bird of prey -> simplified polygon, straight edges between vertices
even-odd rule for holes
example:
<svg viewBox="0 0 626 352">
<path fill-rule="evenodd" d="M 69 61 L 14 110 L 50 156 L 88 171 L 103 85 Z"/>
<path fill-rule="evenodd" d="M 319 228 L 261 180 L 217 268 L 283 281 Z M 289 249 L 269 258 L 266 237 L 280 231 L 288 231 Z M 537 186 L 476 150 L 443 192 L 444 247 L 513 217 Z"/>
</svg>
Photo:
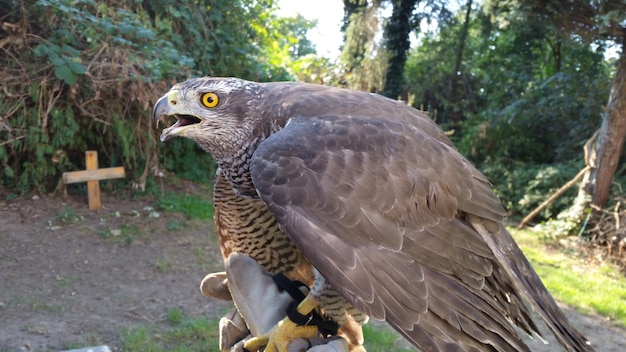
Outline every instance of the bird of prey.
<svg viewBox="0 0 626 352">
<path fill-rule="evenodd" d="M 515 326 L 530 334 L 539 332 L 530 314 L 530 306 L 536 311 L 565 349 L 571 351 L 593 351 L 589 343 L 567 320 L 503 224 L 505 212 L 484 176 L 454 148 L 451 142 L 432 120 L 410 106 L 375 94 L 294 82 L 257 83 L 234 78 L 194 78 L 177 84 L 155 104 L 153 119 L 157 122 L 166 116 L 174 116 L 178 121 L 161 132 L 162 142 L 177 136 L 192 139 L 213 156 L 219 166 L 223 184 L 233 198 L 243 202 L 254 202 L 266 217 L 268 213 L 291 243 L 314 268 L 315 280 L 308 296 L 297 308 L 304 315 L 319 305 L 322 288 L 329 285 L 355 308 L 373 318 L 386 321 L 421 351 L 530 351 L 517 334 Z M 281 341 L 300 332 L 286 319 L 268 334 L 245 346 L 254 348 L 269 342 L 266 351 L 285 350 Z"/>
<path fill-rule="evenodd" d="M 239 196 L 218 168 L 213 190 L 214 204 L 214 224 L 224 263 L 227 264 L 231 253 L 244 254 L 256 260 L 264 270 L 270 273 L 281 273 L 286 275 L 289 279 L 304 283 L 310 287 L 314 282 L 314 273 L 311 265 L 289 239 L 286 233 L 281 230 L 276 219 L 262 200 Z M 367 322 L 368 317 L 348 303 L 331 285 L 325 285 L 318 297 L 325 316 L 339 325 L 338 335 L 346 339 L 351 352 L 364 351 L 361 325 Z M 203 280 L 202 291 L 206 296 L 224 299 L 225 293 L 230 298 L 229 285 L 224 285 L 220 275 L 219 286 L 205 285 L 207 279 Z"/>
</svg>

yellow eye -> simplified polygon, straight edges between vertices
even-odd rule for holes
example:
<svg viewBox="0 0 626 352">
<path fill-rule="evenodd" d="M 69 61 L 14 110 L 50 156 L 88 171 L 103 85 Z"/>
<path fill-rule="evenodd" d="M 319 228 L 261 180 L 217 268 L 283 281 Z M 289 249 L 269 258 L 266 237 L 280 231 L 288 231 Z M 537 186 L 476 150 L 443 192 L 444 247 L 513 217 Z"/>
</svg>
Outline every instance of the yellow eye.
<svg viewBox="0 0 626 352">
<path fill-rule="evenodd" d="M 209 93 L 204 93 L 201 98 L 201 101 L 204 106 L 208 108 L 212 108 L 218 105 L 219 101 L 218 95 L 212 92 L 207 92 Z"/>
</svg>

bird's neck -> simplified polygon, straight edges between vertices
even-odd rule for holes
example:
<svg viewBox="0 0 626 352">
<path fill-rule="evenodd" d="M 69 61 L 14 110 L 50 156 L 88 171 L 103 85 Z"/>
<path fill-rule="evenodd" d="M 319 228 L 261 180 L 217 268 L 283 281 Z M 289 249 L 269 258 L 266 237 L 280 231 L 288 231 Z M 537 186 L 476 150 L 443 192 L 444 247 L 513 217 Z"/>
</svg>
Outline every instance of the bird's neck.
<svg viewBox="0 0 626 352">
<path fill-rule="evenodd" d="M 240 149 L 240 152 L 231 157 L 226 158 L 222 158 L 217 161 L 225 177 L 231 184 L 236 192 L 241 195 L 248 198 L 259 198 L 251 178 L 250 169 L 250 164 L 253 153 L 258 145 L 264 138 L 260 138 L 249 142 Z"/>
<path fill-rule="evenodd" d="M 250 198 L 259 198 L 252 180 L 250 172 L 250 165 L 253 153 L 261 142 L 284 127 L 285 123 L 284 119 L 271 118 L 269 123 L 262 119 L 255 124 L 242 126 L 237 132 L 230 135 L 230 143 L 222 144 L 221 146 L 227 145 L 228 151 L 219 151 L 220 146 L 213 146 L 211 153 L 213 155 L 227 180 L 233 185 L 233 189 L 240 195 Z M 267 114 L 273 117 L 275 114 Z"/>
</svg>

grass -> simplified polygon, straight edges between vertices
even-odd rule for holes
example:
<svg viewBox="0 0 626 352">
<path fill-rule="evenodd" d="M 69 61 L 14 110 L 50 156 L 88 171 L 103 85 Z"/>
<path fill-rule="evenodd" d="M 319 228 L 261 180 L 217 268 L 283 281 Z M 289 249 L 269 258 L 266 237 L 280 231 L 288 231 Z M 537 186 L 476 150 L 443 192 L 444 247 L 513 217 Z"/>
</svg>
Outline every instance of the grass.
<svg viewBox="0 0 626 352">
<path fill-rule="evenodd" d="M 178 352 L 218 351 L 218 320 L 211 320 L 204 318 L 192 318 L 179 308 L 169 308 L 167 312 L 167 322 L 165 326 L 149 325 L 123 329 L 119 336 L 122 343 L 121 350 L 127 352 L 163 352 L 167 351 Z M 365 346 L 368 351 L 380 351 L 409 352 L 414 350 L 401 347 L 407 345 L 398 334 L 386 327 L 377 327 L 370 324 L 364 327 Z"/>
<path fill-rule="evenodd" d="M 154 266 L 158 272 L 163 273 L 167 273 L 171 271 L 172 269 L 172 263 L 169 257 L 165 256 L 161 256 L 157 258 L 156 257 L 154 264 Z"/>
<path fill-rule="evenodd" d="M 126 352 L 160 352 L 164 351 L 179 352 L 210 351 L 218 351 L 218 321 L 204 318 L 190 318 L 181 310 L 177 308 L 172 308 L 167 311 L 168 320 L 166 326 L 149 325 L 121 330 L 120 339 L 123 345 L 122 350 Z"/>
<path fill-rule="evenodd" d="M 158 207 L 165 211 L 184 213 L 190 219 L 208 220 L 213 218 L 213 205 L 211 200 L 191 195 L 172 193 L 166 193 L 165 195 L 158 199 L 157 204 Z M 179 224 L 175 224 L 174 228 Z"/>
<path fill-rule="evenodd" d="M 382 351 L 405 352 L 413 352 L 416 350 L 404 348 L 410 345 L 397 333 L 389 327 L 385 325 L 383 326 L 374 326 L 372 322 L 363 326 L 364 342 L 365 340 L 364 346 L 367 351 Z"/>
<path fill-rule="evenodd" d="M 176 231 L 180 230 L 186 226 L 188 225 L 183 221 L 176 220 L 172 220 L 168 222 L 167 226 L 167 230 L 170 231 Z"/>
<path fill-rule="evenodd" d="M 609 264 L 601 263 L 588 263 L 585 258 L 571 251 L 567 252 L 555 249 L 550 244 L 555 242 L 541 240 L 539 233 L 527 230 L 511 230 L 512 234 L 555 299 L 571 306 L 585 313 L 594 313 L 607 317 L 626 327 L 626 281 L 619 269 Z"/>
<path fill-rule="evenodd" d="M 102 338 L 100 335 L 94 333 L 90 333 L 83 338 L 79 340 L 62 342 L 61 349 L 65 351 L 66 350 L 77 349 L 84 348 L 84 346 L 96 346 L 104 344 Z M 52 350 L 52 352 L 56 350 Z"/>
<path fill-rule="evenodd" d="M 82 217 L 77 216 L 75 212 L 71 207 L 67 206 L 63 209 L 63 210 L 58 213 L 57 218 L 60 223 L 65 224 L 69 224 L 76 223 L 82 220 Z"/>
<path fill-rule="evenodd" d="M 111 229 L 99 232 L 99 235 L 103 238 L 107 239 L 111 238 L 116 242 L 124 242 L 128 244 L 132 244 L 138 236 L 142 235 L 142 232 L 138 225 L 131 223 L 126 224 L 122 224 L 119 229 Z"/>
<path fill-rule="evenodd" d="M 582 256 L 555 249 L 554 242 L 538 233 L 526 230 L 522 231 L 511 229 L 512 234 L 541 277 L 547 287 L 557 300 L 586 313 L 594 313 L 609 317 L 626 327 L 626 281 L 618 269 L 610 265 L 588 263 Z M 122 345 L 121 350 L 128 352 L 141 351 L 151 352 L 172 351 L 177 352 L 218 351 L 218 321 L 201 318 L 191 318 L 178 308 L 172 308 L 167 311 L 167 324 L 163 325 L 147 325 L 124 330 L 119 334 Z M 370 323 L 364 326 L 365 348 L 370 351 L 385 351 L 404 352 L 413 351 L 399 335 L 388 327 Z M 157 268 L 162 265 L 156 263 Z"/>
</svg>

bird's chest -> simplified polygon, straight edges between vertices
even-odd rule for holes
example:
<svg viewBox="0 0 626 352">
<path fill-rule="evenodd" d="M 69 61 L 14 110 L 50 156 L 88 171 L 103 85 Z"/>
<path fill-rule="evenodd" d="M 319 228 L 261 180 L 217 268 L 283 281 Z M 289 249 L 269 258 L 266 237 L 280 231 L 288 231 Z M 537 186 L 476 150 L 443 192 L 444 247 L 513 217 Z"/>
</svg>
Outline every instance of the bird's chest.
<svg viewBox="0 0 626 352">
<path fill-rule="evenodd" d="M 223 257 L 227 258 L 231 253 L 236 252 L 250 256 L 258 262 L 266 271 L 275 273 L 284 272 L 301 271 L 303 266 L 311 266 L 303 261 L 302 255 L 285 233 L 279 227 L 278 222 L 262 200 L 243 196 L 237 193 L 224 175 L 217 175 L 214 191 L 215 225 Z"/>
</svg>

